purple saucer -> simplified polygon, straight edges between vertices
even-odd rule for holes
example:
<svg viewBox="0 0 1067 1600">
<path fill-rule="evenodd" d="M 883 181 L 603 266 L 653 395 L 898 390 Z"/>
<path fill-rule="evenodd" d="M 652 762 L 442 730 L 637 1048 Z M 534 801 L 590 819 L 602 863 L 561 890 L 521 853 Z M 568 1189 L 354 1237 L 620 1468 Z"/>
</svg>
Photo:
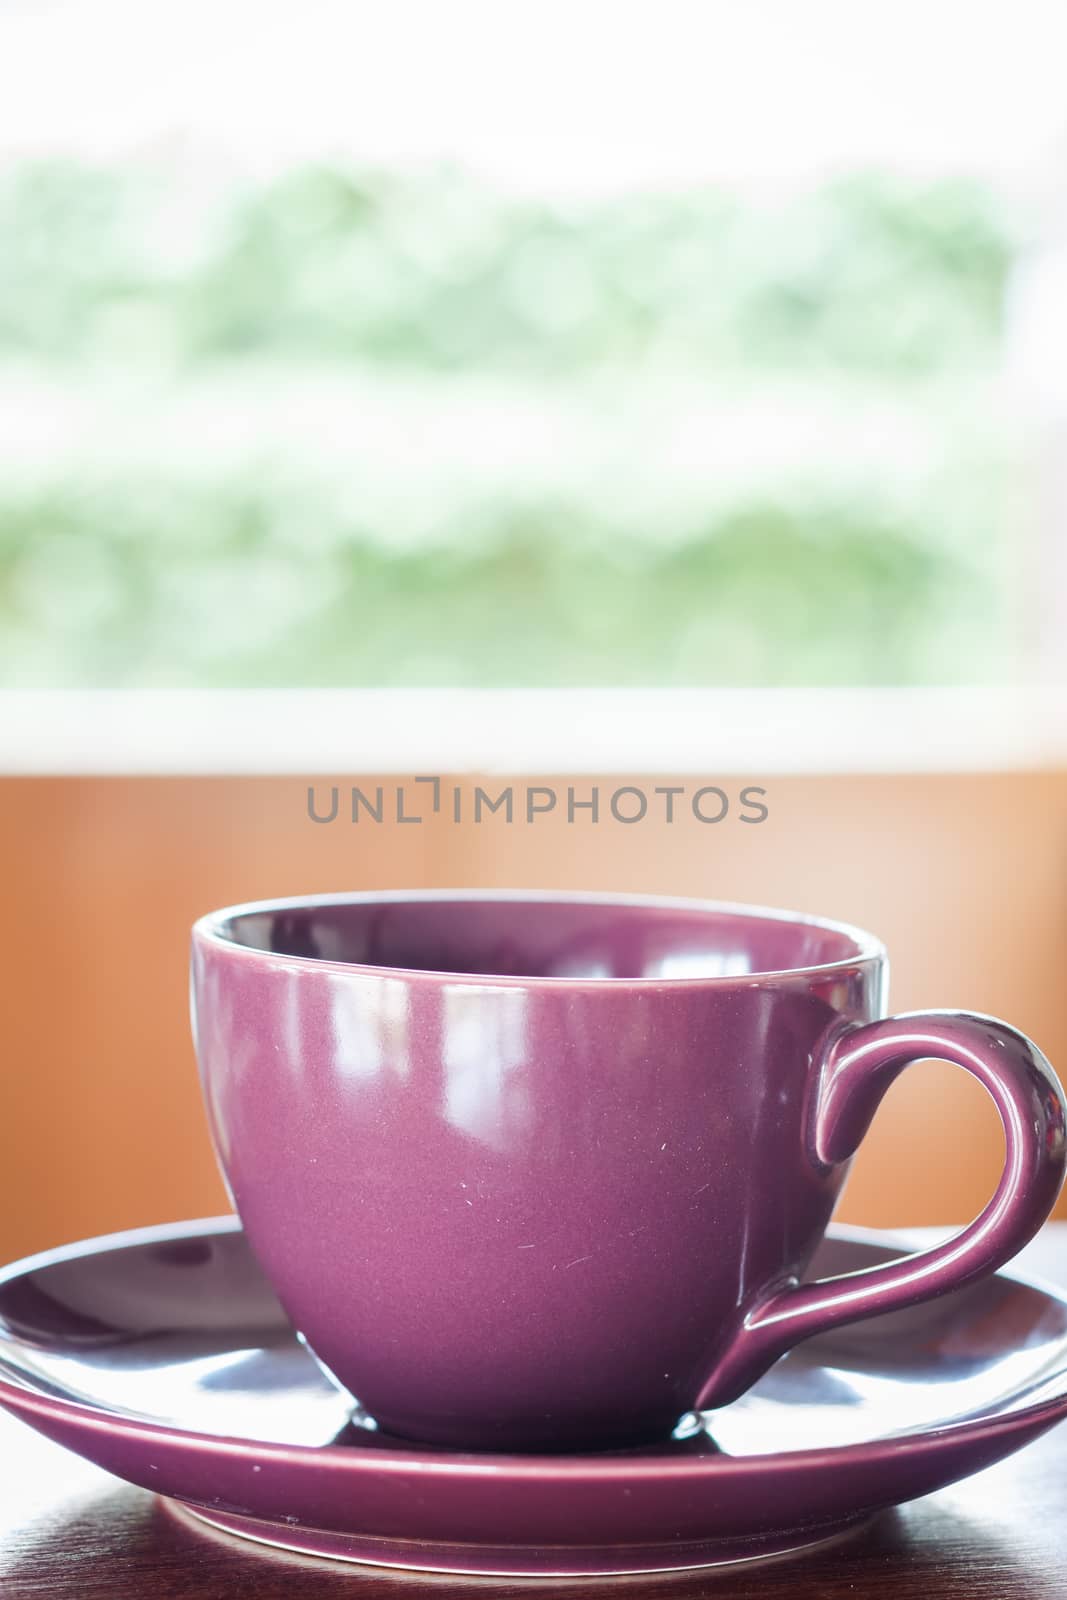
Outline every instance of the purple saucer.
<svg viewBox="0 0 1067 1600">
<path fill-rule="evenodd" d="M 693 1420 L 689 1432 L 656 1448 L 581 1455 L 476 1455 L 388 1440 L 329 1382 L 300 1343 L 253 1259 L 235 1218 L 224 1218 L 120 1234 L 30 1258 L 0 1272 L 0 1403 L 36 1429 L 122 1477 L 158 1492 L 220 1529 L 286 1549 L 408 1569 L 504 1575 L 575 1575 L 644 1572 L 710 1565 L 783 1553 L 842 1536 L 886 1508 L 928 1493 L 1006 1457 L 1067 1414 L 1067 1296 L 1002 1274 L 924 1305 L 844 1328 L 795 1349 L 735 1405 Z M 812 1271 L 820 1277 L 861 1269 L 899 1254 L 878 1235 L 840 1228 L 823 1245 Z"/>
</svg>

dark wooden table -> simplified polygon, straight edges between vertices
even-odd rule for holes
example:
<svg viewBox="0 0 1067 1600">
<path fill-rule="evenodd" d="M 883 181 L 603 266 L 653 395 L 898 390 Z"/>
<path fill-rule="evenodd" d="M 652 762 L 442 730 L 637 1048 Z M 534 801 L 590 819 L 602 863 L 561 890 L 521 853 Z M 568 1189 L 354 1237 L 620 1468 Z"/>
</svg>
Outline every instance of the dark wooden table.
<svg viewBox="0 0 1067 1600">
<path fill-rule="evenodd" d="M 46 1596 L 61 1600 L 220 1600 L 224 1597 L 380 1597 L 526 1595 L 547 1589 L 559 1597 L 624 1590 L 629 1597 L 795 1597 L 799 1600 L 864 1600 L 864 1596 L 910 1600 L 965 1596 L 972 1600 L 1067 1600 L 1067 1425 L 1061 1425 L 1016 1456 L 963 1483 L 886 1515 L 845 1544 L 776 1562 L 673 1577 L 549 1582 L 414 1576 L 278 1554 L 187 1525 L 147 1492 L 124 1484 L 36 1435 L 0 1412 L 0 1596 L 7 1600 Z M 1067 1223 L 1049 1226 L 1021 1258 L 1020 1266 L 1067 1285 Z"/>
</svg>

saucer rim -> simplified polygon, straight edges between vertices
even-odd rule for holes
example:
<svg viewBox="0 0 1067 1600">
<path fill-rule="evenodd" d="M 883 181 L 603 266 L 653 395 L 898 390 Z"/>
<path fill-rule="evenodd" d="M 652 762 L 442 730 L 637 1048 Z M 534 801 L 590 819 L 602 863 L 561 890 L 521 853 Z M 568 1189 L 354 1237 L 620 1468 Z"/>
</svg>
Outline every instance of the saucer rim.
<svg viewBox="0 0 1067 1600">
<path fill-rule="evenodd" d="M 415 1443 L 396 1450 L 382 1445 L 366 1452 L 332 1444 L 304 1445 L 202 1432 L 114 1410 L 99 1402 L 73 1400 L 50 1394 L 1 1370 L 7 1365 L 0 1353 L 0 1404 L 22 1415 L 28 1412 L 95 1432 L 166 1441 L 172 1447 L 242 1458 L 252 1449 L 260 1460 L 286 1464 L 314 1461 L 352 1474 L 412 1472 L 477 1481 L 501 1476 L 541 1483 L 547 1478 L 607 1482 L 645 1477 L 685 1481 L 718 1473 L 759 1476 L 771 1468 L 796 1474 L 829 1466 L 872 1461 L 892 1453 L 964 1439 L 992 1439 L 1021 1430 L 1050 1427 L 1067 1415 L 1067 1368 L 1044 1381 L 1061 1383 L 1060 1393 L 1015 1409 L 986 1411 L 868 1440 L 751 1454 L 666 1457 L 638 1451 L 613 1456 L 605 1452 L 531 1454 L 450 1450 Z M 0 1287 L 44 1268 L 115 1250 L 244 1231 L 237 1214 L 230 1214 L 141 1227 L 97 1236 L 27 1256 L 0 1267 Z M 831 1223 L 826 1236 L 879 1248 L 909 1248 L 894 1231 Z M 1036 1291 L 1067 1310 L 1067 1290 L 1030 1273 L 1003 1268 L 991 1275 Z"/>
</svg>

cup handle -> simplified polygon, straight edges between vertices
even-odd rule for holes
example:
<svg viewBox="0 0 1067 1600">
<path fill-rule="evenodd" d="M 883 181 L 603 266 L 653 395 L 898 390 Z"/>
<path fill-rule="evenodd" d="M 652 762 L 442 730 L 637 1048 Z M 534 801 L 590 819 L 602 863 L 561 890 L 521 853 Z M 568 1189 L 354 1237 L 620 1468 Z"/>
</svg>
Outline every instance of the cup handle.
<svg viewBox="0 0 1067 1600">
<path fill-rule="evenodd" d="M 693 1409 L 703 1410 L 735 1400 L 789 1348 L 818 1332 L 932 1299 L 996 1271 L 1031 1239 L 1051 1211 L 1063 1182 L 1066 1156 L 1064 1092 L 1046 1057 L 1026 1036 L 996 1019 L 975 1013 L 931 1011 L 908 1013 L 868 1023 L 842 1023 L 823 1041 L 823 1059 L 815 1077 L 806 1137 L 809 1159 L 823 1173 L 854 1155 L 887 1089 L 904 1067 L 919 1059 L 937 1058 L 959 1065 L 978 1079 L 990 1093 L 1002 1118 L 1006 1147 L 1005 1164 L 996 1192 L 976 1220 L 944 1243 L 889 1263 L 816 1282 L 779 1284 L 748 1311 L 737 1337 L 704 1383 Z"/>
</svg>

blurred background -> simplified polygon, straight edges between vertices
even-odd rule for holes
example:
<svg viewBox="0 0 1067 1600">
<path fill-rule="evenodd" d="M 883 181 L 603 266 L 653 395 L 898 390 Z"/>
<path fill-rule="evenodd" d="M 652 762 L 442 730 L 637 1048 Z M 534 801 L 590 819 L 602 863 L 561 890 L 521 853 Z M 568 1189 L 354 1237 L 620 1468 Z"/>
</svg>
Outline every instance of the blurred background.
<svg viewBox="0 0 1067 1600">
<path fill-rule="evenodd" d="M 297 11 L 263 12 L 244 1 L 144 8 L 117 0 L 0 0 L 0 859 L 9 914 L 1 922 L 8 1032 L 0 1254 L 53 1244 L 85 1232 L 220 1209 L 183 1015 L 185 942 L 192 917 L 233 898 L 379 885 L 492 882 L 718 895 L 868 922 L 891 943 L 895 1006 L 962 1005 L 1002 1013 L 1067 1062 L 1067 1026 L 1058 991 L 1067 954 L 1067 15 L 1054 3 L 545 5 L 533 15 L 464 0 L 381 9 L 307 0 Z M 554 754 L 525 757 L 520 719 L 505 770 L 567 780 L 575 687 L 661 689 L 662 711 L 635 716 L 626 756 L 597 762 L 595 717 L 578 753 L 582 772 L 775 779 L 768 825 L 320 830 L 307 823 L 303 790 L 315 779 L 398 782 L 404 775 L 360 716 L 300 771 L 288 748 L 322 691 L 550 689 L 538 726 L 559 726 Z M 850 1219 L 880 1223 L 965 1220 L 991 1191 L 999 1164 L 998 1125 L 978 1088 L 930 1065 L 895 1086 L 844 1202 Z M 220 690 L 302 690 L 229 770 L 204 735 Z M 124 713 L 107 691 L 158 694 L 171 753 L 93 760 Z M 966 738 L 949 711 L 899 731 L 900 707 L 954 686 L 969 699 Z M 679 691 L 707 690 L 676 759 L 650 754 L 657 723 L 679 717 Z M 501 768 L 493 748 L 455 754 L 457 781 Z M 413 771 L 420 770 L 418 728 L 440 733 L 407 699 Z M 888 695 L 899 735 L 889 759 L 877 752 Z M 25 691 L 75 709 L 57 723 Z M 753 694 L 722 719 L 716 695 Z M 740 748 L 723 727 L 766 729 Z"/>
</svg>

